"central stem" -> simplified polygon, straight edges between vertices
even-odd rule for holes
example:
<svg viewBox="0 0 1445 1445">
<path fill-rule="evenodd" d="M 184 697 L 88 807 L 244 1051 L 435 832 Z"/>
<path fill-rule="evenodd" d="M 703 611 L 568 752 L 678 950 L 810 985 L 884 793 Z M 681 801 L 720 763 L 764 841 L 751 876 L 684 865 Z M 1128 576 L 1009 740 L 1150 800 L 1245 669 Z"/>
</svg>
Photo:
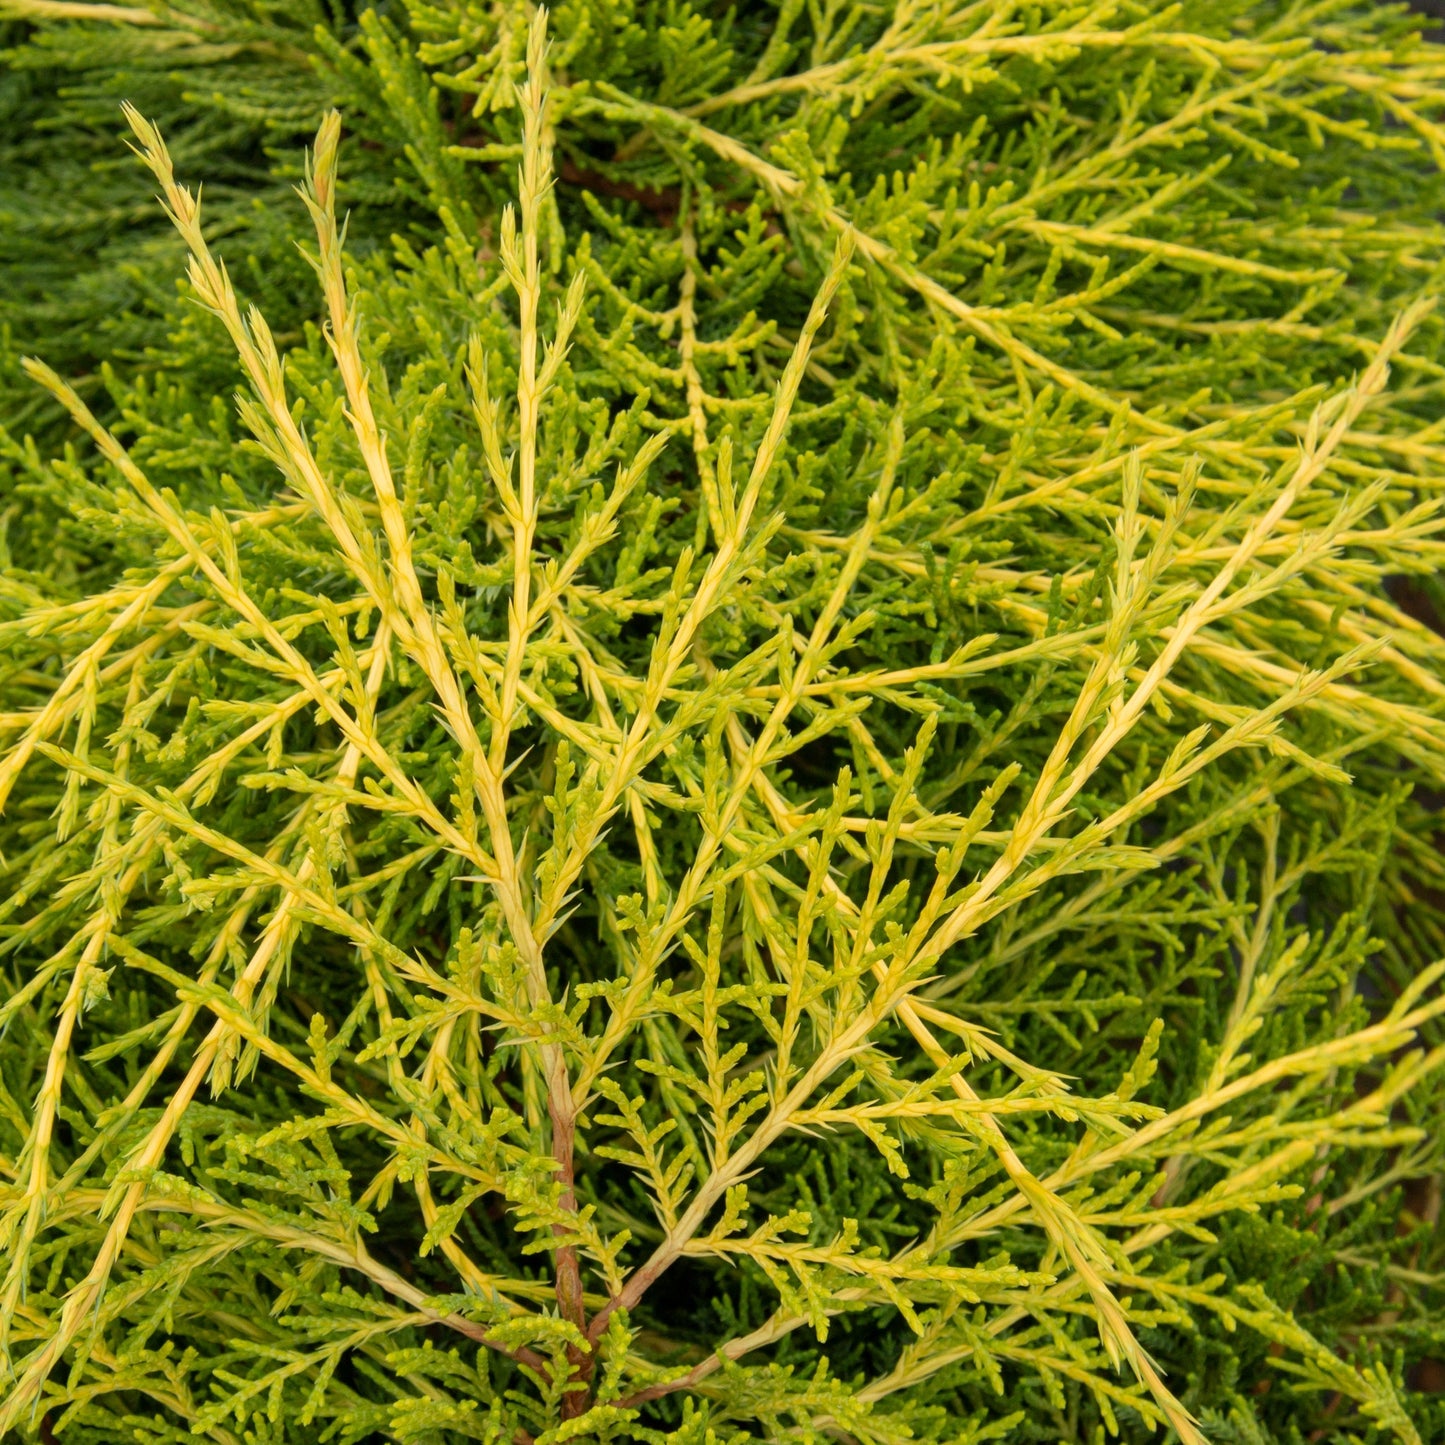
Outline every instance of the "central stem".
<svg viewBox="0 0 1445 1445">
<path fill-rule="evenodd" d="M 549 1107 L 553 1137 L 553 1152 L 562 1189 L 559 1198 L 559 1206 L 570 1215 L 576 1214 L 573 1162 L 575 1129 L 575 1115 L 570 1109 L 563 1113 L 558 1109 L 558 1100 L 570 1097 L 570 1090 L 549 1090 Z M 585 1340 L 587 1327 L 579 1258 L 574 1244 L 561 1244 L 556 1251 L 555 1293 L 560 1316 L 575 1326 Z M 566 1353 L 570 1368 L 569 1385 L 563 1397 L 561 1411 L 563 1419 L 574 1419 L 585 1413 L 591 1402 L 591 1381 L 594 1365 L 593 1352 L 584 1345 L 568 1345 Z M 555 1237 L 566 1238 L 570 1232 L 566 1225 L 557 1224 L 552 1227 Z"/>
</svg>

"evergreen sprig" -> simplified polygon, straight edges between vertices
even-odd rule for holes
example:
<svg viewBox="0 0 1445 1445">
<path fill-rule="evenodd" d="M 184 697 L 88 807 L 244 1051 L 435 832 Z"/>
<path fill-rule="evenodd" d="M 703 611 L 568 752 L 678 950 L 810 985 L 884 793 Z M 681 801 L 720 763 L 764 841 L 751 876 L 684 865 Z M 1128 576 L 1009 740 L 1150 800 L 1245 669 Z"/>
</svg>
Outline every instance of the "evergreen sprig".
<svg viewBox="0 0 1445 1445">
<path fill-rule="evenodd" d="M 81 225 L 88 262 L 72 334 L 23 368 L 69 427 L 3 394 L 5 487 L 16 513 L 3 582 L 0 1437 L 149 1441 L 1428 1440 L 1445 1424 L 1420 1371 L 1440 1353 L 1444 954 L 1435 802 L 1445 781 L 1444 644 L 1428 624 L 1441 552 L 1444 61 L 1412 26 L 1347 4 L 413 5 L 299 26 L 293 6 L 61 4 L 3 0 L 33 31 L 10 52 L 11 78 L 117 47 L 168 74 L 177 54 L 221 67 L 210 119 L 171 80 L 156 83 L 195 129 L 174 160 L 170 117 L 126 108 L 189 270 L 186 301 L 123 312 L 143 339 L 122 367 L 75 376 L 96 336 L 90 286 L 127 274 Z M 13 225 L 15 334 L 43 354 L 52 315 L 35 246 Z M 257 194 L 267 241 L 295 242 L 313 274 L 309 303 L 241 226 Z M 25 91 L 63 137 L 100 123 L 62 89 Z M 187 179 L 216 164 L 233 179 L 219 221 Z M 122 247 L 168 254 L 134 209 L 129 172 Z M 291 148 L 257 146 L 317 123 L 304 171 Z"/>
</svg>

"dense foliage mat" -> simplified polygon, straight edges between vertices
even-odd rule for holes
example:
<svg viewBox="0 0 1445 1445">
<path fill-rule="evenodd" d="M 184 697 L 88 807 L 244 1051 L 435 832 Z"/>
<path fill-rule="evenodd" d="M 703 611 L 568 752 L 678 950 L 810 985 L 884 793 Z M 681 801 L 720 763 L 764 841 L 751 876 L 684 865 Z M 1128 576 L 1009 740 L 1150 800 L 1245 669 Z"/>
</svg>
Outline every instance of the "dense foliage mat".
<svg viewBox="0 0 1445 1445">
<path fill-rule="evenodd" d="M 1436 631 L 1444 483 L 1445 59 L 1401 12 L 1350 3 L 872 0 L 566 0 L 551 15 L 504 0 L 409 0 L 363 14 L 278 0 L 187 0 L 143 6 L 3 0 L 0 155 L 1 674 L 0 1436 L 63 1442 L 844 1441 L 1425 1441 L 1444 1439 L 1445 885 L 1436 839 L 1445 781 L 1445 645 Z"/>
</svg>

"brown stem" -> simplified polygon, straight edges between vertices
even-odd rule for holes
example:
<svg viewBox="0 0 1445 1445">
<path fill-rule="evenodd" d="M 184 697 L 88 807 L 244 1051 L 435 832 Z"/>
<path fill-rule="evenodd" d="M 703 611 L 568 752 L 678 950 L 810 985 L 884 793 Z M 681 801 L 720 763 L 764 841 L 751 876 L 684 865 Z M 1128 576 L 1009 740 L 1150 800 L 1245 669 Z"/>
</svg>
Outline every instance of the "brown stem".
<svg viewBox="0 0 1445 1445">
<path fill-rule="evenodd" d="M 544 1379 L 546 1374 L 546 1361 L 534 1351 L 524 1346 L 513 1349 L 508 1349 L 497 1345 L 483 1336 L 471 1336 L 484 1344 L 513 1360 L 517 1364 L 525 1366 Z"/>
<path fill-rule="evenodd" d="M 747 1336 L 736 1337 L 724 1344 L 682 1376 L 671 1381 L 658 1383 L 634 1392 L 616 1402 L 619 1408 L 631 1408 L 682 1390 L 691 1389 L 723 1367 L 725 1363 L 735 1361 L 777 1340 L 805 1321 L 798 1318 L 774 1318 Z"/>
<path fill-rule="evenodd" d="M 678 1391 L 691 1388 L 719 1368 L 721 1361 L 715 1356 L 690 1370 L 686 1375 L 672 1381 L 653 1385 L 627 1395 L 616 1402 L 618 1408 L 633 1408 Z"/>
<path fill-rule="evenodd" d="M 553 1152 L 562 1186 L 559 1201 L 561 1208 L 570 1214 L 575 1214 L 574 1161 L 575 1117 L 569 1112 L 562 1114 L 557 1105 L 558 1098 L 570 1098 L 570 1090 L 558 1091 L 550 1090 L 549 1106 L 553 1137 Z M 579 1258 L 575 1246 L 568 1243 L 557 1248 L 555 1291 L 560 1316 L 586 1335 L 587 1325 Z M 593 1351 L 584 1347 L 569 1345 L 566 1352 L 571 1371 L 571 1381 L 562 1401 L 562 1418 L 572 1419 L 584 1414 L 591 1401 L 591 1380 L 594 1362 Z M 565 1225 L 553 1225 L 554 1235 L 565 1237 L 568 1231 Z"/>
<path fill-rule="evenodd" d="M 564 158 L 558 167 L 558 178 L 563 184 L 574 185 L 608 197 L 632 202 L 651 212 L 663 225 L 670 225 L 675 222 L 682 201 L 679 187 L 654 188 L 621 181 L 613 181 L 595 172 L 581 168 L 569 158 Z"/>
<path fill-rule="evenodd" d="M 588 1330 L 589 1340 L 596 1341 L 605 1329 L 612 1314 L 618 1309 L 629 1310 L 638 1303 L 649 1287 L 665 1270 L 676 1256 L 671 1256 L 664 1259 L 650 1262 L 637 1270 L 626 1282 L 623 1289 L 603 1306 L 594 1317 Z"/>
</svg>

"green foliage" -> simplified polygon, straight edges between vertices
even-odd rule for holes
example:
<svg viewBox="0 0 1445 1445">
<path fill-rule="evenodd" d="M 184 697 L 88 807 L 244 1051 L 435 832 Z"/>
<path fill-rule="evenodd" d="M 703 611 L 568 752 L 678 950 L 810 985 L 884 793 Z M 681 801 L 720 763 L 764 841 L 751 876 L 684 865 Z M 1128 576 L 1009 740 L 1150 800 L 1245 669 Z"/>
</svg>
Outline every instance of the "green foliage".
<svg viewBox="0 0 1445 1445">
<path fill-rule="evenodd" d="M 7 346 L 34 354 L 0 391 L 5 518 L 0 1047 L 0 1437 L 87 1442 L 815 1441 L 1431 1441 L 1445 1432 L 1431 1373 L 1442 1354 L 1445 918 L 1436 811 L 1445 781 L 1445 644 L 1432 628 L 1442 541 L 1445 63 L 1401 16 L 1344 3 L 707 4 L 416 1 L 359 17 L 264 1 L 143 7 L 0 0 L 12 22 L 0 239 Z M 112 132 L 119 99 L 169 226 Z"/>
</svg>

